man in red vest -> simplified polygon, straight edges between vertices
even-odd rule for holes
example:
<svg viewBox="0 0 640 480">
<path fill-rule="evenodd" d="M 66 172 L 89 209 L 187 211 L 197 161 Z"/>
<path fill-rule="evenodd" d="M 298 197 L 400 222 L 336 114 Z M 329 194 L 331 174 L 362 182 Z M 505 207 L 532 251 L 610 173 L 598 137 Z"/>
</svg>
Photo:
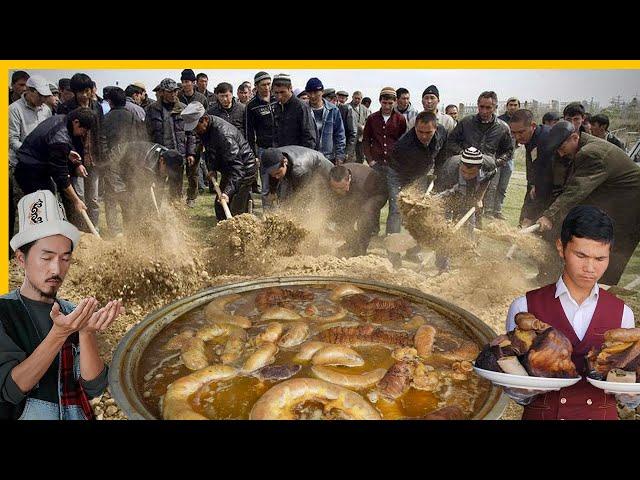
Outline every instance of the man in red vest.
<svg viewBox="0 0 640 480">
<path fill-rule="evenodd" d="M 603 335 L 607 330 L 619 328 L 634 328 L 634 314 L 622 300 L 600 288 L 597 283 L 608 267 L 611 247 L 614 241 L 612 220 L 605 212 L 594 206 L 583 205 L 572 208 L 564 220 L 556 247 L 564 263 L 563 274 L 557 282 L 527 293 L 513 302 L 509 308 L 506 331 L 515 329 L 515 317 L 517 313 L 528 312 L 560 331 L 571 341 L 573 348 L 572 359 L 579 373 L 586 375 L 584 358 L 591 347 L 599 348 L 604 341 Z M 525 406 L 523 420 L 618 420 L 616 400 L 631 408 L 636 408 L 640 403 L 640 395 L 611 395 L 591 385 L 584 379 L 570 387 L 544 393 L 523 389 L 504 389 L 506 393 L 518 403 Z"/>
</svg>

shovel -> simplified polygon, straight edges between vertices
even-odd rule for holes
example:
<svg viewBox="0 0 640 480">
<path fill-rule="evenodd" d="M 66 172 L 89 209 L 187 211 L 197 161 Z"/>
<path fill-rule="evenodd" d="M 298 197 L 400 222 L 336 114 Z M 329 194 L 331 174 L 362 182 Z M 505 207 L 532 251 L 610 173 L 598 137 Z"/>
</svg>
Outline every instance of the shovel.
<svg viewBox="0 0 640 480">
<path fill-rule="evenodd" d="M 89 228 L 92 234 L 101 239 L 101 238 L 97 230 L 86 212 L 86 210 L 81 210 L 81 214 L 85 222 Z"/>
<path fill-rule="evenodd" d="M 154 188 L 155 184 L 152 184 L 150 188 L 151 195 L 152 201 L 158 215 L 159 218 L 160 216 L 160 212 L 157 201 Z"/>
<path fill-rule="evenodd" d="M 536 223 L 536 224 L 530 226 L 522 229 L 519 232 L 519 234 L 526 234 L 535 232 L 540 229 L 540 224 Z M 511 260 L 517 248 L 517 244 L 514 243 L 509 249 L 506 255 L 507 259 Z"/>
<path fill-rule="evenodd" d="M 226 200 L 222 199 L 222 194 L 219 186 L 215 178 L 215 175 L 211 175 L 210 179 L 213 183 L 214 188 L 218 197 L 219 198 L 222 205 L 226 218 L 227 219 L 231 219 L 232 217 L 231 213 L 228 207 Z"/>
</svg>

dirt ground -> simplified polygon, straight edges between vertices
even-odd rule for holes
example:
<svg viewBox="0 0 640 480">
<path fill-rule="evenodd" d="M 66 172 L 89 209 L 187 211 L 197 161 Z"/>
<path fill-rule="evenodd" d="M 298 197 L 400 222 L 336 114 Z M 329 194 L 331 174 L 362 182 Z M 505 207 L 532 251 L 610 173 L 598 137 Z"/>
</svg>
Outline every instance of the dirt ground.
<svg viewBox="0 0 640 480">
<path fill-rule="evenodd" d="M 503 333 L 506 314 L 511 301 L 537 285 L 532 281 L 537 271 L 536 260 L 544 255 L 538 242 L 518 240 L 516 230 L 506 224 L 485 226 L 486 233 L 476 235 L 474 250 L 453 245 L 450 252 L 456 252 L 450 271 L 438 275 L 433 262 L 433 252 L 423 249 L 426 259 L 423 266 L 406 261 L 396 271 L 388 260 L 380 238 L 373 239 L 367 256 L 338 258 L 331 254 L 340 242 L 317 224 L 327 220 L 321 216 L 307 216 L 305 221 L 282 215 L 272 216 L 263 221 L 246 214 L 221 223 L 203 236 L 190 228 L 188 212 L 184 210 L 169 210 L 163 220 L 156 220 L 140 228 L 135 237 L 124 237 L 109 241 L 83 234 L 79 248 L 75 251 L 72 266 L 58 295 L 75 302 L 87 296 L 94 296 L 102 303 L 114 298 L 123 298 L 127 312 L 117 320 L 108 331 L 99 335 L 99 347 L 105 361 L 110 362 L 119 340 L 149 313 L 178 298 L 185 297 L 212 286 L 264 276 L 331 275 L 370 279 L 395 285 L 414 288 L 454 303 L 478 316 L 498 334 Z M 101 397 L 92 401 L 98 419 L 125 419 L 108 391 Z M 21 269 L 12 261 L 10 272 L 10 287 L 19 286 L 22 281 Z M 523 409 L 511 401 L 503 419 L 519 419 Z M 638 295 L 623 296 L 636 315 L 640 314 Z M 518 249 L 511 260 L 504 259 L 512 241 L 518 241 Z M 448 241 L 468 245 L 469 239 L 449 235 Z M 621 416 L 633 419 L 635 411 L 623 412 Z"/>
</svg>

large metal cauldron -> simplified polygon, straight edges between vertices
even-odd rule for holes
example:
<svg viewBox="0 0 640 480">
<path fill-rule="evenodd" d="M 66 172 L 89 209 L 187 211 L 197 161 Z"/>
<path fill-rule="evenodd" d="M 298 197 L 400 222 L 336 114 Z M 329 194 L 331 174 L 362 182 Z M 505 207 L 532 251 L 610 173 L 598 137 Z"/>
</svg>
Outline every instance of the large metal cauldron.
<svg viewBox="0 0 640 480">
<path fill-rule="evenodd" d="M 441 299 L 414 289 L 398 287 L 372 281 L 342 277 L 323 277 L 310 276 L 298 277 L 267 278 L 218 286 L 203 291 L 189 297 L 178 300 L 157 311 L 151 313 L 141 322 L 129 331 L 120 342 L 114 355 L 109 374 L 109 381 L 112 394 L 117 403 L 129 419 L 156 419 L 143 404 L 136 389 L 139 362 L 145 350 L 154 337 L 168 325 L 187 312 L 208 303 L 217 297 L 275 286 L 295 286 L 346 283 L 357 285 L 363 288 L 404 297 L 411 301 L 424 304 L 447 318 L 472 338 L 481 346 L 495 338 L 496 334 L 492 329 L 471 313 Z M 506 409 L 507 399 L 500 388 L 492 385 L 485 403 L 472 419 L 498 419 Z"/>
</svg>

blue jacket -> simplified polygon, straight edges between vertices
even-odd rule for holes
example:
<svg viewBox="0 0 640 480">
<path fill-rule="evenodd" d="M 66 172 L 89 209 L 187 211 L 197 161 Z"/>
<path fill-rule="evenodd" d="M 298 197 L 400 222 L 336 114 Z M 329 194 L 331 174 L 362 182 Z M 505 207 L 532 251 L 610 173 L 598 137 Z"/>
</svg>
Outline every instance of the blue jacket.
<svg viewBox="0 0 640 480">
<path fill-rule="evenodd" d="M 322 130 L 317 132 L 318 144 L 317 150 L 321 152 L 328 159 L 333 163 L 342 163 L 345 159 L 346 141 L 345 130 L 339 110 L 336 106 L 324 99 L 323 100 L 324 105 Z"/>
</svg>

